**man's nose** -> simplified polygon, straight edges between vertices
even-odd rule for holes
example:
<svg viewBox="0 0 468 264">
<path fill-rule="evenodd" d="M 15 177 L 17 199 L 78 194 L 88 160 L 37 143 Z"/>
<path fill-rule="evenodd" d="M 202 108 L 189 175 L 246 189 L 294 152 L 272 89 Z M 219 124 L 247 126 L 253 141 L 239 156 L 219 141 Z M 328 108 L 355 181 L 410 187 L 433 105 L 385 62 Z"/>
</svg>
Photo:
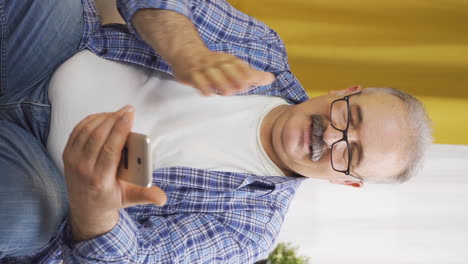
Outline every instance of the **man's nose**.
<svg viewBox="0 0 468 264">
<path fill-rule="evenodd" d="M 331 148 L 332 144 L 342 139 L 344 136 L 343 132 L 334 128 L 333 126 L 329 125 L 326 129 L 323 135 L 323 139 L 326 144 L 327 144 L 328 148 Z M 349 143 L 356 141 L 357 137 L 357 134 L 355 130 L 351 128 L 349 128 L 347 134 Z"/>
<path fill-rule="evenodd" d="M 341 131 L 337 130 L 330 125 L 328 125 L 323 135 L 323 139 L 326 144 L 327 144 L 328 148 L 331 148 L 332 144 L 343 138 L 343 134 Z"/>
</svg>

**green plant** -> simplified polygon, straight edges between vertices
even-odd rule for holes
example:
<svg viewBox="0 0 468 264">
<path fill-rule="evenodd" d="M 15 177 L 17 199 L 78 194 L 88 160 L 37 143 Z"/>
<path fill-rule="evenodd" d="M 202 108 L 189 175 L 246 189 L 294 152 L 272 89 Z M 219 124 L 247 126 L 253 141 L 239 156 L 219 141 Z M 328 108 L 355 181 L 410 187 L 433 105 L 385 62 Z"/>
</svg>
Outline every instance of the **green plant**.
<svg viewBox="0 0 468 264">
<path fill-rule="evenodd" d="M 293 247 L 291 243 L 279 243 L 275 249 L 269 254 L 268 260 L 269 260 L 271 264 L 310 264 L 310 258 L 303 256 L 297 256 L 296 249 L 297 251 L 298 247 Z"/>
</svg>

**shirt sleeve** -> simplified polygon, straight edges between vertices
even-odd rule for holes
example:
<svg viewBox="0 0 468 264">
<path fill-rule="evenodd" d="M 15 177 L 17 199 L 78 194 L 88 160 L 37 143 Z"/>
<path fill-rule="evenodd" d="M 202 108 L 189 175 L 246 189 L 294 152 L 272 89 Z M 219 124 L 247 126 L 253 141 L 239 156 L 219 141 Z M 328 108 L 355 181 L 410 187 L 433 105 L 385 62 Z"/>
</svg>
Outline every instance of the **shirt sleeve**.
<svg viewBox="0 0 468 264">
<path fill-rule="evenodd" d="M 64 230 L 64 242 L 62 246 L 63 259 L 65 263 L 198 263 L 253 263 L 256 257 L 260 254 L 254 245 L 246 245 L 237 241 L 232 231 L 217 220 L 215 216 L 210 214 L 194 213 L 177 214 L 165 216 L 152 216 L 141 221 L 134 221 L 125 210 L 120 209 L 119 214 L 119 220 L 117 225 L 109 232 L 99 237 L 72 245 L 71 235 L 68 223 Z"/>
<path fill-rule="evenodd" d="M 122 17 L 123 17 L 127 24 L 130 32 L 136 36 L 141 39 L 141 36 L 139 35 L 131 22 L 131 20 L 136 12 L 141 9 L 161 9 L 170 10 L 178 13 L 183 15 L 192 20 L 191 9 L 197 4 L 198 0 L 117 0 L 117 7 Z"/>
</svg>

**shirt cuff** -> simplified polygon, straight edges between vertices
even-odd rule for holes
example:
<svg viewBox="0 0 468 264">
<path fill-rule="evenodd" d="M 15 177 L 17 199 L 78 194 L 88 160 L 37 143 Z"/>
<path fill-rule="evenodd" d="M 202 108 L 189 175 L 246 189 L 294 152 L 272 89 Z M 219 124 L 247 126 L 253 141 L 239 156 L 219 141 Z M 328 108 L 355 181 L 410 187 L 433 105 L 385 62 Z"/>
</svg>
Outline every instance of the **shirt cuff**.
<svg viewBox="0 0 468 264">
<path fill-rule="evenodd" d="M 131 22 L 131 20 L 136 12 L 141 9 L 161 9 L 170 10 L 176 12 L 185 16 L 192 21 L 191 14 L 191 6 L 190 1 L 186 0 L 129 0 L 117 0 L 117 6 L 120 13 L 126 22 L 130 32 L 136 36 L 140 39 L 142 39 L 136 30 Z"/>
<path fill-rule="evenodd" d="M 70 224 L 67 218 L 67 221 L 64 232 L 64 241 L 62 251 L 65 260 L 69 260 L 70 263 L 77 263 L 76 260 L 82 260 L 78 263 L 87 259 L 107 261 L 117 261 L 131 258 L 136 254 L 138 249 L 137 236 L 138 229 L 133 221 L 125 210 L 121 209 L 119 211 L 119 220 L 116 226 L 108 232 L 98 237 L 77 243 L 73 243 Z"/>
</svg>

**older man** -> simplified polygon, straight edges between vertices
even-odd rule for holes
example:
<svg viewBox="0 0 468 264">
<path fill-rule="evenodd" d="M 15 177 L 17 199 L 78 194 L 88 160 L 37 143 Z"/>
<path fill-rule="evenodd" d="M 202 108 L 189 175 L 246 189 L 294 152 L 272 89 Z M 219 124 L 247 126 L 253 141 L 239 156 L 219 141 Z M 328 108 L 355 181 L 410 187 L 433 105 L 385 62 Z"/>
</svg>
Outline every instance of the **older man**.
<svg viewBox="0 0 468 264">
<path fill-rule="evenodd" d="M 0 152 L 2 176 L 0 195 L 4 196 L 0 212 L 5 219 L 0 220 L 0 254 L 7 263 L 27 262 L 108 263 L 251 263 L 268 253 L 280 229 L 284 215 L 299 183 L 308 177 L 324 179 L 360 188 L 366 182 L 404 182 L 414 174 L 430 141 L 430 131 L 424 109 L 413 97 L 394 89 L 364 89 L 358 85 L 309 100 L 300 84 L 290 72 L 283 44 L 274 31 L 262 23 L 236 10 L 225 1 L 152 1 L 118 0 L 118 6 L 126 24 L 101 25 L 94 1 L 83 0 L 83 9 L 74 1 L 1 2 L 3 37 L 7 56 L 1 60 L 6 79 L 2 79 Z M 153 140 L 153 187 L 145 189 L 117 180 L 116 173 L 122 147 L 131 129 L 148 134 Z M 126 104 L 131 105 L 114 112 Z"/>
</svg>

